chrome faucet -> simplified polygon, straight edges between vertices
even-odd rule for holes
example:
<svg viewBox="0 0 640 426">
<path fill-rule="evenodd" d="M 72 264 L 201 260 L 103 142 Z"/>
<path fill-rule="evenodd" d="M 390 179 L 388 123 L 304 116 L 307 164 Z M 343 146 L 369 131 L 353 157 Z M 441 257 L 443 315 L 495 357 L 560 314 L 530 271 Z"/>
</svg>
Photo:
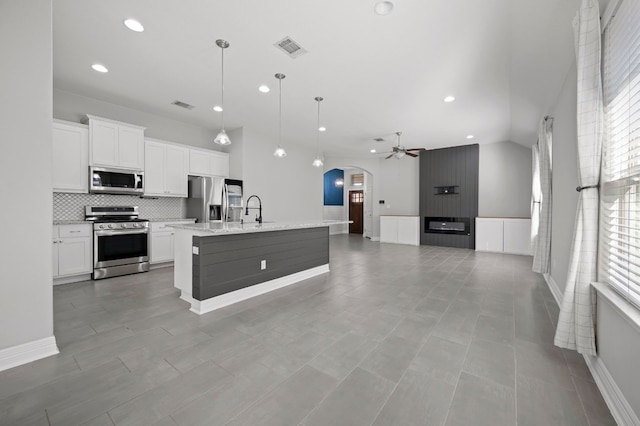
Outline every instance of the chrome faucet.
<svg viewBox="0 0 640 426">
<path fill-rule="evenodd" d="M 252 195 L 247 199 L 246 204 L 245 215 L 249 215 L 249 209 L 258 209 L 259 213 L 255 220 L 259 223 L 261 224 L 263 220 L 262 217 L 262 206 L 261 199 L 256 195 Z M 249 207 L 249 202 L 253 197 L 257 198 L 257 199 L 259 203 L 259 207 Z"/>
</svg>

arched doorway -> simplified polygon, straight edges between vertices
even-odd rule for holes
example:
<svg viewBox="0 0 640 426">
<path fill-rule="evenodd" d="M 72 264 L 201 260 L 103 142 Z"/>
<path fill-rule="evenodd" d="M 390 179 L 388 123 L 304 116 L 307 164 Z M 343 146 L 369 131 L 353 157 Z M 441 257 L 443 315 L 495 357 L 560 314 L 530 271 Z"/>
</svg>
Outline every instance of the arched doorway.
<svg viewBox="0 0 640 426">
<path fill-rule="evenodd" d="M 324 173 L 324 180 L 325 200 L 323 214 L 323 220 L 353 220 L 355 224 L 334 227 L 329 231 L 333 234 L 346 233 L 360 234 L 366 238 L 373 238 L 373 174 L 362 168 L 355 166 L 339 166 Z M 359 220 L 355 220 L 356 216 Z"/>
</svg>

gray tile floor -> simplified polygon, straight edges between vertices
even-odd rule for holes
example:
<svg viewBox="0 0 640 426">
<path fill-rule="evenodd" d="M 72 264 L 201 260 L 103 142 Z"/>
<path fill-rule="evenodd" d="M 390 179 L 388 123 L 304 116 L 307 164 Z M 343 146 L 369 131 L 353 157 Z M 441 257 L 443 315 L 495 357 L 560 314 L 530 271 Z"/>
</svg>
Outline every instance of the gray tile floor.
<svg viewBox="0 0 640 426">
<path fill-rule="evenodd" d="M 304 282 L 200 317 L 190 312 L 172 285 L 172 267 L 132 276 L 58 286 L 54 290 L 55 331 L 61 354 L 0 373 L 0 425 L 225 425 L 611 425 L 615 424 L 581 357 L 552 345 L 558 309 L 541 276 L 530 272 L 530 257 L 476 253 L 470 250 L 381 244 L 342 234 L 331 238 L 331 272 Z"/>
</svg>

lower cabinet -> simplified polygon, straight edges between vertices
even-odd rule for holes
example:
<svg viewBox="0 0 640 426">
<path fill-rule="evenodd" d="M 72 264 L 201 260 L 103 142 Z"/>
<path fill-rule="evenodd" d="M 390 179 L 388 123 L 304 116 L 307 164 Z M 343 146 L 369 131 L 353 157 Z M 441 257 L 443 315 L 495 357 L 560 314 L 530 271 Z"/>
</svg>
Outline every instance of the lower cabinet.
<svg viewBox="0 0 640 426">
<path fill-rule="evenodd" d="M 527 255 L 531 255 L 530 233 L 531 225 L 531 220 L 526 218 L 476 218 L 476 251 L 481 251 Z"/>
<path fill-rule="evenodd" d="M 52 241 L 53 245 L 52 256 L 52 272 L 54 278 L 77 275 L 88 274 L 92 272 L 92 229 L 90 224 L 78 224 L 74 225 L 53 225 Z"/>
<path fill-rule="evenodd" d="M 419 245 L 419 216 L 380 216 L 380 242 L 391 243 L 414 245 Z"/>
<path fill-rule="evenodd" d="M 177 222 L 152 222 L 150 225 L 150 264 L 159 264 L 174 261 L 174 232 L 170 225 L 183 223 L 193 223 L 195 220 L 187 222 L 183 221 Z"/>
</svg>

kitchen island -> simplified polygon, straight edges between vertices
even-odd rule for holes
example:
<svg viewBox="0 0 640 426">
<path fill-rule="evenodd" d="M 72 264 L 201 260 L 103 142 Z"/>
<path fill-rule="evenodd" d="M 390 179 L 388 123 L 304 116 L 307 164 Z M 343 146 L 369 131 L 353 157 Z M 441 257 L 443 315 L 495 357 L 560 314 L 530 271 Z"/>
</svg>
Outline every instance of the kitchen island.
<svg viewBox="0 0 640 426">
<path fill-rule="evenodd" d="M 192 312 L 203 314 L 258 295 L 325 273 L 329 272 L 329 226 L 349 222 L 316 220 L 261 223 L 217 223 L 175 224 L 174 260 L 174 286 L 181 291 L 181 298 L 190 303 Z"/>
</svg>

